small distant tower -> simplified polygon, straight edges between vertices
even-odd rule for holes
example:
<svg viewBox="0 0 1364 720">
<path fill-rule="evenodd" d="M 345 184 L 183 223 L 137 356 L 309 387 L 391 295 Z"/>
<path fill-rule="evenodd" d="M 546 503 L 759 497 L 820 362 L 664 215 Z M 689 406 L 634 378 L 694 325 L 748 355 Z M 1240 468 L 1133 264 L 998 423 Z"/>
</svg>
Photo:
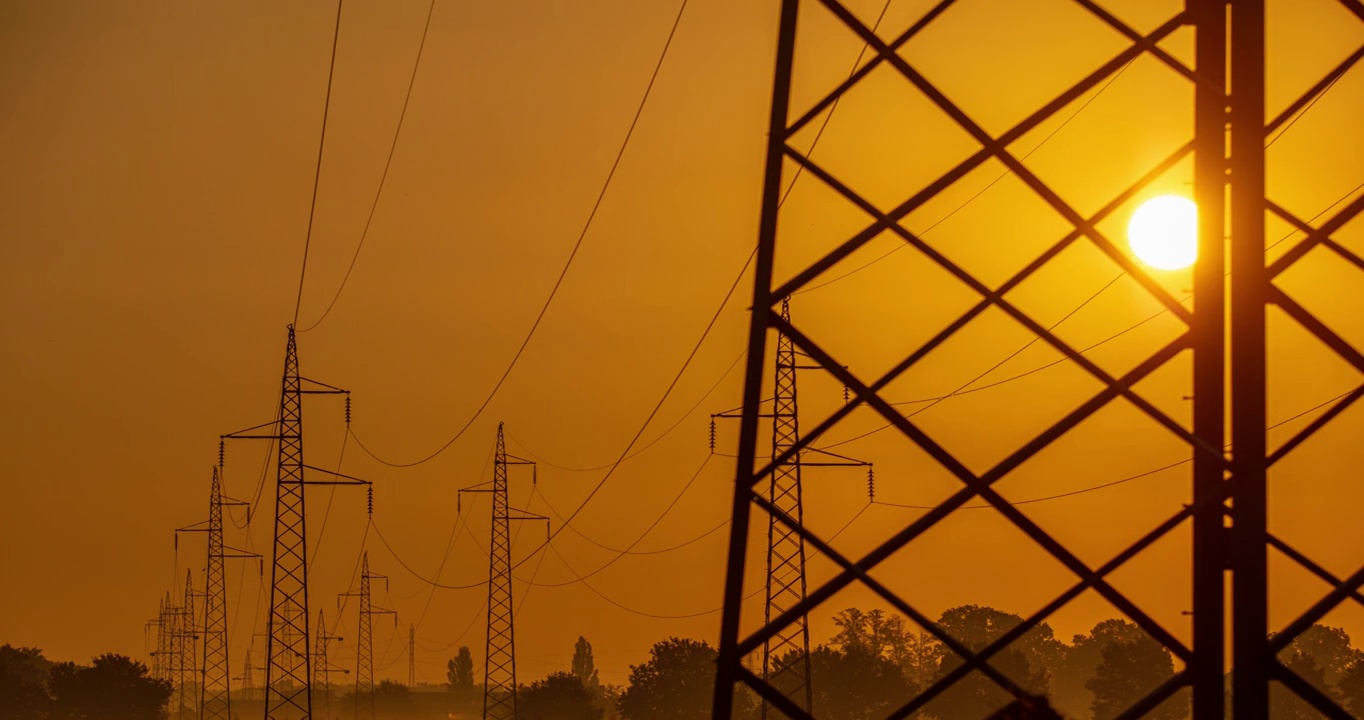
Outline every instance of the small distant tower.
<svg viewBox="0 0 1364 720">
<path fill-rule="evenodd" d="M 356 708 L 355 717 L 359 720 L 373 720 L 375 714 L 372 627 L 372 616 L 382 614 L 393 614 L 396 623 L 396 611 L 374 607 L 371 594 L 372 580 L 377 579 L 387 580 L 387 576 L 370 573 L 366 551 L 362 556 L 362 567 L 359 590 L 341 594 L 345 596 L 359 596 L 359 602 L 357 648 L 357 666 L 355 696 Z"/>
<path fill-rule="evenodd" d="M 416 689 L 415 657 L 415 626 L 410 623 L 409 629 L 408 668 L 408 685 L 409 689 Z"/>
</svg>

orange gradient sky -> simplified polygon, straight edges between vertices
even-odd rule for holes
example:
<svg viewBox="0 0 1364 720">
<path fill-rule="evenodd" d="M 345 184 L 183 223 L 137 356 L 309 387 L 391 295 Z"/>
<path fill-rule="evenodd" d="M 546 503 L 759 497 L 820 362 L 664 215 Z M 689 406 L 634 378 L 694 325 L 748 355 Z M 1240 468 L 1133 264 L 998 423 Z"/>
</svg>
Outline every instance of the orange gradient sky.
<svg viewBox="0 0 1364 720">
<path fill-rule="evenodd" d="M 6 409 L 0 417 L 0 639 L 78 661 L 107 650 L 145 657 L 144 627 L 162 595 L 204 562 L 201 536 L 172 545 L 172 529 L 203 520 L 218 435 L 273 418 L 286 331 L 297 291 L 335 8 L 331 2 L 19 2 L 0 10 L 0 389 Z M 334 623 L 364 540 L 372 569 L 392 577 L 381 605 L 398 610 L 398 628 L 376 622 L 379 676 L 406 677 L 406 626 L 418 622 L 418 680 L 443 683 L 445 660 L 467 644 L 482 667 L 488 498 L 468 498 L 441 582 L 475 588 L 432 591 L 395 560 L 377 533 L 419 574 L 435 575 L 456 518 L 456 490 L 486 480 L 497 421 L 507 422 L 510 452 L 542 459 L 537 484 L 513 468 L 512 504 L 546 516 L 573 511 L 621 454 L 706 326 L 756 241 L 778 3 L 691 0 L 614 182 L 560 291 L 507 383 L 466 435 L 433 460 L 408 470 L 382 466 L 346 437 L 339 399 L 311 397 L 305 407 L 307 462 L 375 481 L 375 529 L 367 532 L 363 491 L 309 489 L 312 601 Z M 678 9 L 674 1 L 438 3 L 405 123 L 374 224 L 345 291 L 324 323 L 298 340 L 303 374 L 353 391 L 355 434 L 378 456 L 401 463 L 427 456 L 465 423 L 501 374 L 545 300 L 600 189 Z M 739 405 L 751 279 L 748 275 L 642 439 L 649 449 L 623 463 L 546 554 L 540 525 L 525 525 L 517 542 L 518 662 L 523 683 L 568 666 L 578 634 L 592 641 L 604 681 L 622 683 L 654 642 L 670 635 L 716 639 L 727 528 L 668 553 L 628 555 L 579 584 L 652 524 L 695 473 L 695 482 L 635 551 L 661 550 L 700 537 L 728 517 L 737 422 L 720 420 L 717 456 L 707 457 L 708 415 Z M 426 11 L 426 2 L 352 0 L 344 6 L 318 206 L 299 323 L 310 326 L 328 305 L 358 242 L 388 151 Z M 961 0 L 902 53 L 989 132 L 1000 133 L 1125 47 L 1125 41 L 1068 0 Z M 1192 86 L 1157 60 L 1146 56 L 1011 147 L 1081 213 L 1091 213 L 1192 136 Z M 793 298 L 793 320 L 869 381 L 969 307 L 978 297 L 908 248 L 847 279 Z M 992 509 L 958 511 L 874 573 L 929 615 L 973 601 L 1027 616 L 1075 580 Z M 883 67 L 841 103 L 813 157 L 883 208 L 893 206 L 978 147 L 904 80 Z M 1056 215 L 992 160 L 904 221 L 986 283 L 997 284 L 1071 229 Z M 1271 528 L 1342 577 L 1364 562 L 1357 534 L 1364 411 L 1355 406 L 1273 471 Z M 934 405 L 915 420 L 975 471 L 988 467 L 1097 391 L 1097 382 L 1066 363 Z M 1355 68 L 1269 150 L 1270 196 L 1307 219 L 1362 182 L 1364 72 Z M 996 486 L 1011 501 L 1063 493 L 1153 470 L 1188 457 L 1188 447 L 1125 404 L 1114 403 Z M 1087 562 L 1098 565 L 1189 500 L 1189 469 L 1185 465 L 1105 490 L 1021 507 Z M 1329 0 L 1270 0 L 1269 113 L 1275 114 L 1362 43 L 1364 29 Z M 1360 376 L 1271 311 L 1270 422 L 1286 419 L 1360 385 Z M 953 391 L 1029 342 L 1027 330 L 991 310 L 885 392 L 896 401 L 937 397 Z M 810 176 L 800 178 L 781 218 L 778 282 L 870 221 Z M 1189 642 L 1188 531 L 1177 532 L 1113 576 L 1115 585 Z M 956 481 L 888 430 L 836 449 L 876 463 L 877 500 L 927 506 L 958 489 Z M 1113 261 L 1081 242 L 1009 297 L 1050 326 L 1119 274 Z M 1316 250 L 1279 283 L 1358 347 L 1364 345 L 1358 272 Z M 847 75 L 862 43 L 808 2 L 798 43 L 793 118 Z M 1123 277 L 1056 330 L 1066 341 L 1085 348 L 1161 309 L 1132 279 Z M 868 504 L 860 470 L 812 469 L 805 474 L 809 524 L 829 535 Z M 253 563 L 229 565 L 232 672 L 264 622 L 266 597 Z M 1182 329 L 1167 315 L 1092 351 L 1097 364 L 1121 373 Z M 1271 616 L 1280 624 L 1326 592 L 1321 583 L 1273 558 Z M 874 504 L 837 541 L 844 553 L 864 552 L 923 511 Z M 1187 424 L 1190 363 L 1186 354 L 1136 388 L 1150 402 Z M 266 447 L 248 443 L 228 446 L 226 487 L 235 498 L 256 498 Z M 812 426 L 842 403 L 841 385 L 814 372 L 801 376 L 802 425 Z M 1182 0 L 1108 0 L 1102 4 L 1145 33 L 1182 8 Z M 1088 593 L 1050 621 L 1063 639 L 1119 613 Z M 1140 198 L 1188 191 L 1193 164 L 1185 161 L 1099 227 L 1116 240 Z M 1038 342 L 979 379 L 981 386 L 1023 374 L 1059 357 Z M 878 604 L 866 591 L 846 590 L 811 616 L 814 639 L 828 639 L 838 609 Z M 228 528 L 229 545 L 269 548 L 270 482 L 255 524 Z M 896 36 L 932 5 L 925 0 L 893 0 L 880 35 Z M 897 246 L 885 235 L 815 282 L 842 275 Z M 860 410 L 826 439 L 838 443 L 880 425 Z M 1364 639 L 1364 612 L 1346 605 L 1326 618 Z M 1191 287 L 1187 270 L 1153 275 L 1178 298 Z M 1162 45 L 1191 63 L 1187 27 Z M 1364 253 L 1364 230 L 1356 220 L 1337 239 Z M 856 0 L 849 5 L 871 23 L 883 0 Z M 1271 447 L 1311 420 L 1310 414 L 1271 432 Z M 832 572 L 827 559 L 811 559 L 811 582 Z M 334 663 L 354 664 L 353 643 L 334 649 Z M 343 636 L 355 622 L 353 603 L 340 618 Z M 791 141 L 809 148 L 817 122 Z M 1290 230 L 1271 220 L 1270 242 Z"/>
</svg>

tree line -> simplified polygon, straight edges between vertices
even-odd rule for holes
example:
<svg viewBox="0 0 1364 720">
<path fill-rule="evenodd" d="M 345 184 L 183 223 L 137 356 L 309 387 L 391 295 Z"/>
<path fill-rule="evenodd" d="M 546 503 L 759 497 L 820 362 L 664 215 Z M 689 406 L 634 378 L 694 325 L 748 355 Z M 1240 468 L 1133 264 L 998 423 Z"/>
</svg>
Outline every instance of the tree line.
<svg viewBox="0 0 1364 720">
<path fill-rule="evenodd" d="M 1111 618 L 1064 643 L 1045 622 L 1031 629 L 991 659 L 990 665 L 1070 720 L 1110 720 L 1176 673 L 1170 652 L 1132 622 Z M 809 659 L 815 716 L 832 720 L 863 720 L 882 717 L 961 666 L 962 659 L 894 613 L 848 608 L 833 617 L 837 633 L 812 647 Z M 621 686 L 600 682 L 590 642 L 579 636 L 567 669 L 518 687 L 518 717 L 524 720 L 698 720 L 709 717 L 717 651 L 705 641 L 673 637 L 655 643 L 645 661 L 631 667 L 627 682 Z M 172 689 L 171 682 L 151 677 L 145 664 L 113 653 L 97 656 L 87 665 L 46 660 L 39 649 L 0 646 L 0 720 L 167 720 Z M 1285 665 L 1359 717 L 1364 715 L 1364 655 L 1341 628 L 1313 625 L 1279 655 Z M 481 715 L 483 698 L 470 650 L 463 646 L 448 663 L 444 693 L 415 693 L 403 685 L 384 680 L 375 689 L 374 699 L 379 720 L 418 720 Z M 973 671 L 930 702 L 917 716 L 921 720 L 984 718 L 1008 704 L 1013 698 L 978 671 Z M 968 648 L 977 652 L 1022 623 L 1020 616 L 977 604 L 945 610 L 937 624 Z M 1279 720 L 1309 720 L 1319 715 L 1287 689 L 1275 684 L 1271 691 L 1271 715 Z M 1189 716 L 1188 695 L 1182 691 L 1145 717 L 1157 720 L 1180 720 Z M 745 690 L 736 695 L 736 712 L 746 720 L 759 714 L 756 696 Z M 774 668 L 803 661 L 801 655 L 790 653 L 773 660 Z M 349 717 L 349 693 L 340 696 L 334 716 Z"/>
</svg>

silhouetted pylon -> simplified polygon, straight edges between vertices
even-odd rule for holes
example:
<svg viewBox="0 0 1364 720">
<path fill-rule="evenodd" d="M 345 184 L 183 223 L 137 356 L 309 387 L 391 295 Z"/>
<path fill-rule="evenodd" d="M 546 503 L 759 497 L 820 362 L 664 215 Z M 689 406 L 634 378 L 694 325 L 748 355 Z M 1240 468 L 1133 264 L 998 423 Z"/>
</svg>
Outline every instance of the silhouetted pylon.
<svg viewBox="0 0 1364 720">
<path fill-rule="evenodd" d="M 198 635 L 195 623 L 195 605 L 191 571 L 187 569 L 183 601 L 183 605 L 176 609 L 176 631 L 173 637 L 173 653 L 175 664 L 175 692 L 178 720 L 188 720 L 198 714 L 195 676 L 196 672 L 196 642 Z"/>
<path fill-rule="evenodd" d="M 545 520 L 549 518 L 509 507 L 507 465 L 536 465 L 531 461 L 508 455 L 506 451 L 503 425 L 499 422 L 494 460 L 494 476 L 492 481 L 463 489 L 458 492 L 487 492 L 493 495 L 490 558 L 487 634 L 485 659 L 484 720 L 515 720 L 517 707 L 512 582 L 512 556 L 510 520 Z"/>
<path fill-rule="evenodd" d="M 230 716 L 230 673 L 228 663 L 228 639 L 226 601 L 226 582 L 224 562 L 226 558 L 261 558 L 258 554 L 227 547 L 223 537 L 223 506 L 249 506 L 246 502 L 227 499 L 222 494 L 220 465 L 213 467 L 210 494 L 208 520 L 176 531 L 177 535 L 182 532 L 205 532 L 207 536 L 207 553 L 205 571 L 201 692 L 198 717 L 202 720 L 227 720 Z M 223 456 L 220 443 L 220 463 Z"/>
<path fill-rule="evenodd" d="M 314 693 L 321 693 L 324 700 L 323 718 L 331 718 L 331 702 L 332 696 L 329 679 L 331 672 L 335 671 L 330 664 L 328 654 L 330 641 L 344 639 L 340 636 L 334 635 L 328 631 L 323 611 L 319 609 L 318 616 L 318 630 L 315 637 L 315 650 L 313 660 L 313 669 L 314 673 L 313 688 Z M 317 705 L 315 696 L 313 705 Z"/>
<path fill-rule="evenodd" d="M 415 663 L 415 627 L 410 624 L 409 629 L 408 666 L 408 687 L 414 690 L 416 686 Z"/>
<path fill-rule="evenodd" d="M 368 566 L 367 551 L 362 556 L 362 567 L 359 590 L 341 594 L 344 596 L 355 596 L 359 598 L 359 610 L 357 644 L 357 665 L 355 694 L 356 710 L 355 717 L 359 720 L 373 720 L 375 714 L 372 627 L 372 616 L 382 614 L 392 614 L 396 625 L 396 611 L 374 607 L 372 600 L 372 580 L 377 579 L 387 580 L 387 576 L 371 573 Z"/>
</svg>

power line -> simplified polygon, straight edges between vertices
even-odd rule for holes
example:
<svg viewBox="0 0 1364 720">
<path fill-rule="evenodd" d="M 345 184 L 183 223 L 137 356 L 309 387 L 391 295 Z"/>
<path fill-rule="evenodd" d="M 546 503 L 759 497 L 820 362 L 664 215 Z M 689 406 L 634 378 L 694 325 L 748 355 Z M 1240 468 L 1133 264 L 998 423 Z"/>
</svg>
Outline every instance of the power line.
<svg viewBox="0 0 1364 720">
<path fill-rule="evenodd" d="M 355 266 L 372 224 L 395 153 L 401 131 L 411 98 L 434 10 L 435 0 L 430 1 L 424 25 L 409 81 L 393 137 L 377 189 L 360 238 L 351 260 L 338 288 L 322 314 L 315 322 L 299 331 L 305 333 L 315 328 L 325 320 L 341 295 Z"/>
<path fill-rule="evenodd" d="M 323 113 L 313 188 L 305 240 L 305 245 L 293 322 L 297 323 L 303 292 L 310 244 L 316 210 L 327 124 L 338 44 L 342 5 L 343 0 L 338 0 L 333 41 L 329 66 Z"/>
<path fill-rule="evenodd" d="M 1192 458 L 1187 458 L 1157 468 L 1109 482 L 1059 494 L 1016 501 L 1006 501 L 1010 506 L 1017 506 L 1045 502 L 1085 494 L 1123 484 L 1181 466 L 1192 462 Z M 1359 391 L 1351 390 L 1340 394 L 1330 399 L 1266 427 L 1266 432 L 1282 426 L 1329 405 Z M 876 500 L 875 504 L 912 509 L 931 510 L 937 507 L 933 506 L 893 503 Z M 960 505 L 960 509 L 987 509 L 995 506 L 988 504 Z"/>
<path fill-rule="evenodd" d="M 489 405 L 518 363 L 551 305 L 588 233 L 605 197 L 628 146 L 665 60 L 689 0 L 683 0 L 626 134 L 594 203 L 565 263 L 540 310 L 525 337 L 501 376 L 480 406 L 460 430 L 443 445 L 426 457 L 412 462 L 400 463 L 388 461 L 377 456 L 356 438 L 361 448 L 378 462 L 391 467 L 403 468 L 416 466 L 431 460 L 446 450 L 466 432 Z"/>
</svg>

